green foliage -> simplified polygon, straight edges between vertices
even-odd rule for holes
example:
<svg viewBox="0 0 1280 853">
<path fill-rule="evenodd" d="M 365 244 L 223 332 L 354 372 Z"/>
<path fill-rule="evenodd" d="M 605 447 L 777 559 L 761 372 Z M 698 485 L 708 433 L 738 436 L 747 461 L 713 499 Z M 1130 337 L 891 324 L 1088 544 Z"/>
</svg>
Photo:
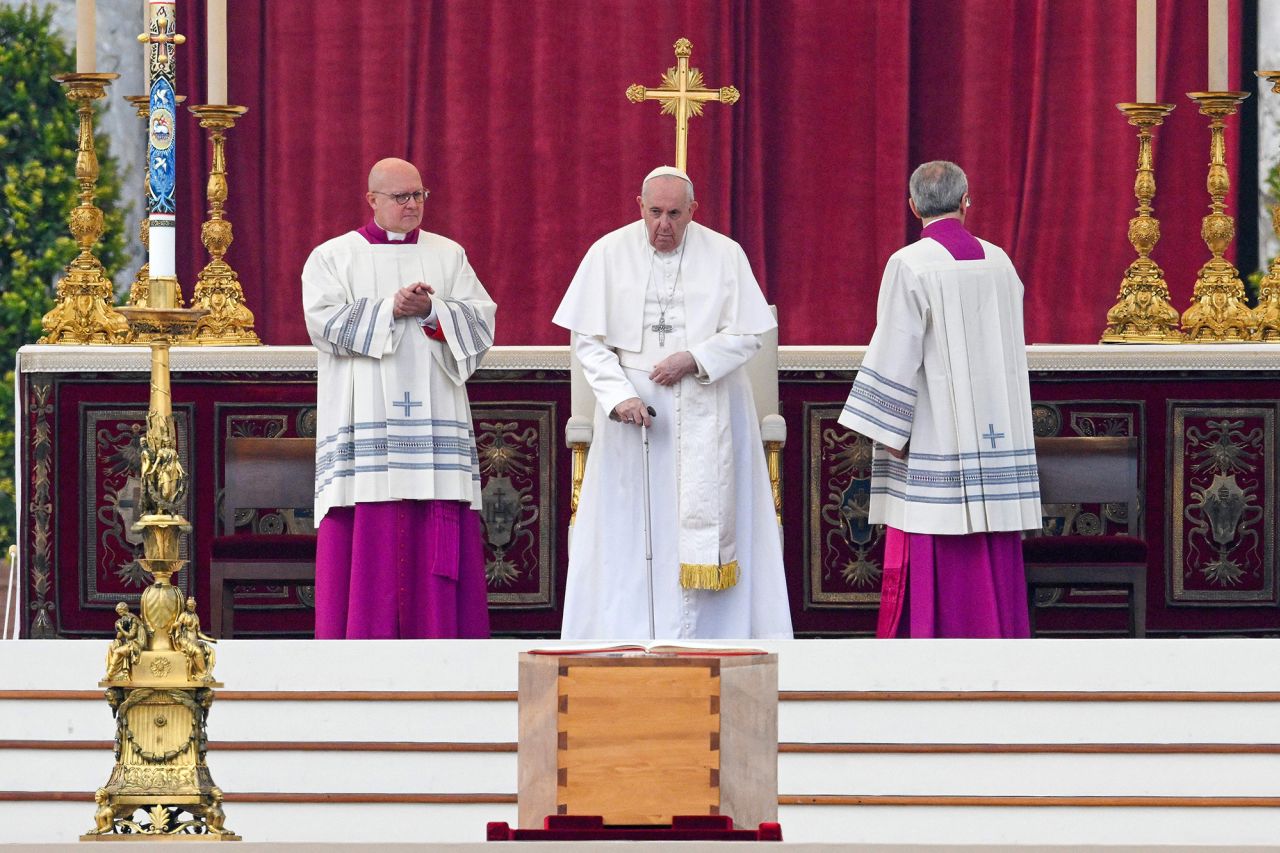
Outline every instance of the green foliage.
<svg viewBox="0 0 1280 853">
<path fill-rule="evenodd" d="M 32 5 L 0 8 L 0 327 L 0 365 L 4 368 L 0 386 L 0 546 L 15 542 L 16 518 L 14 499 L 14 361 L 16 349 L 39 338 L 41 317 L 53 306 L 56 282 L 78 251 L 65 220 L 78 200 L 74 173 L 78 127 L 76 110 L 52 75 L 75 69 L 72 54 L 51 29 L 52 8 L 38 11 Z M 105 213 L 105 234 L 96 251 L 110 276 L 120 269 L 125 259 L 123 212 L 120 207 L 120 181 L 104 137 L 95 139 L 101 168 L 96 203 Z"/>
<path fill-rule="evenodd" d="M 1266 176 L 1262 190 L 1262 203 L 1266 209 L 1270 210 L 1273 206 L 1280 204 L 1280 162 L 1276 162 L 1269 170 Z M 1261 268 L 1247 275 L 1244 283 L 1249 305 L 1256 306 L 1258 302 L 1261 282 L 1269 269 L 1272 259 L 1268 259 L 1264 261 L 1260 259 Z"/>
</svg>

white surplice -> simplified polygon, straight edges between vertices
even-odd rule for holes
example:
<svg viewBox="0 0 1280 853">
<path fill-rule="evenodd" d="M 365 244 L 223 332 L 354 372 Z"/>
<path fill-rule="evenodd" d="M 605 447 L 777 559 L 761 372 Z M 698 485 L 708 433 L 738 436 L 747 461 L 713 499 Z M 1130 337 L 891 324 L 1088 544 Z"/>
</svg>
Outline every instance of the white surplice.
<svg viewBox="0 0 1280 853">
<path fill-rule="evenodd" d="M 492 344 L 496 307 L 474 273 L 461 246 L 441 236 L 419 231 L 417 243 L 371 244 L 354 230 L 314 249 L 302 272 L 303 302 L 308 332 L 318 351 L 316 524 L 331 507 L 403 499 L 462 501 L 478 510 L 481 506 L 481 480 L 465 383 Z M 445 341 L 428 338 L 416 317 L 392 319 L 393 296 L 402 286 L 423 281 L 434 288 L 433 307 Z"/>
<path fill-rule="evenodd" d="M 997 246 L 980 240 L 985 259 L 957 261 L 938 241 L 925 238 L 894 253 L 886 266 L 879 294 L 876 330 L 838 422 L 875 440 L 869 521 L 912 533 L 953 535 L 1037 529 L 1042 525 L 1022 313 L 1023 286 L 1006 254 Z M 901 449 L 910 442 L 907 461 L 891 458 L 884 446 Z"/>
<path fill-rule="evenodd" d="M 791 638 L 791 623 L 778 530 L 756 412 L 747 375 L 740 369 L 759 348 L 758 335 L 775 324 L 740 246 L 728 238 L 691 222 L 680 250 L 660 254 L 650 246 L 643 221 L 608 234 L 589 249 L 553 321 L 573 331 L 572 341 L 597 401 L 593 437 L 570 546 L 562 639 L 640 639 L 648 636 L 641 430 L 607 417 L 618 403 L 636 396 L 658 411 L 649 433 L 655 636 L 664 639 Z M 681 509 L 698 486 L 677 475 L 693 467 L 711 481 L 732 482 L 731 489 L 711 489 L 729 517 L 732 541 L 718 543 L 739 564 L 737 583 L 724 590 L 688 589 L 681 586 Z M 692 352 L 700 371 L 671 386 L 658 386 L 647 378 L 658 361 L 683 350 Z M 680 430 L 705 431 L 714 424 L 704 456 L 680 460 Z M 655 327 L 661 317 L 670 328 L 661 344 Z M 716 509 L 699 504 L 689 511 L 713 516 Z"/>
</svg>

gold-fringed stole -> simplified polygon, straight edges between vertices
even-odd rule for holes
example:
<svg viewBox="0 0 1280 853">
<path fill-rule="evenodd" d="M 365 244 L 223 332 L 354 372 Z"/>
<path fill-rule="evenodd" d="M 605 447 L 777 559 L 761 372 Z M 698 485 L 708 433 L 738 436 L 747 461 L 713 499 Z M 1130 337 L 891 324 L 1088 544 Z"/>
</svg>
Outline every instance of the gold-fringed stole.
<svg viewBox="0 0 1280 853">
<path fill-rule="evenodd" d="M 694 564 L 682 563 L 680 569 L 680 578 L 681 586 L 686 589 L 726 590 L 736 585 L 739 578 L 739 563 L 735 560 L 725 564 Z"/>
</svg>

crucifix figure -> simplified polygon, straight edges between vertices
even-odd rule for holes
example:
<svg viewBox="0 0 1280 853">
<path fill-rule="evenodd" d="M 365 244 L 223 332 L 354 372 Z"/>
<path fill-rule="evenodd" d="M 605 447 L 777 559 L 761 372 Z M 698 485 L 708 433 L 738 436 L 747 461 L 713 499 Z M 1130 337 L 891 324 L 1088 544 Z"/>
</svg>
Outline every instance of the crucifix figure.
<svg viewBox="0 0 1280 853">
<path fill-rule="evenodd" d="M 678 66 L 668 69 L 663 75 L 660 88 L 649 89 L 638 84 L 629 86 L 625 94 L 630 101 L 638 103 L 648 100 L 661 100 L 661 114 L 674 115 L 676 119 L 676 168 L 686 172 L 688 123 L 690 116 L 701 116 L 704 102 L 716 101 L 726 104 L 736 103 L 741 95 L 733 85 L 712 90 L 705 87 L 702 72 L 696 68 L 690 68 L 691 42 L 681 37 L 674 46 Z"/>
<path fill-rule="evenodd" d="M 650 330 L 654 331 L 658 334 L 659 346 L 661 347 L 665 346 L 665 335 L 673 331 L 673 327 L 660 317 L 658 322 L 651 326 Z"/>
</svg>

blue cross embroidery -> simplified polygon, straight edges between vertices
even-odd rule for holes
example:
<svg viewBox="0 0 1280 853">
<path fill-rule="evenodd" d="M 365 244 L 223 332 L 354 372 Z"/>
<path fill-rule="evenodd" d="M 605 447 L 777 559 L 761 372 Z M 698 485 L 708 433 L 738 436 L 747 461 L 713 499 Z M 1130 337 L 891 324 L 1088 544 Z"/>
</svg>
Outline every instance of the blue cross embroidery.
<svg viewBox="0 0 1280 853">
<path fill-rule="evenodd" d="M 989 432 L 980 437 L 991 441 L 991 448 L 995 449 L 997 439 L 1005 437 L 1005 433 L 996 433 L 993 424 L 989 424 Z"/>
<path fill-rule="evenodd" d="M 404 408 L 404 417 L 410 417 L 412 408 L 422 406 L 424 403 L 417 401 L 411 401 L 409 392 L 405 390 L 403 401 L 394 401 L 391 405 Z"/>
</svg>

